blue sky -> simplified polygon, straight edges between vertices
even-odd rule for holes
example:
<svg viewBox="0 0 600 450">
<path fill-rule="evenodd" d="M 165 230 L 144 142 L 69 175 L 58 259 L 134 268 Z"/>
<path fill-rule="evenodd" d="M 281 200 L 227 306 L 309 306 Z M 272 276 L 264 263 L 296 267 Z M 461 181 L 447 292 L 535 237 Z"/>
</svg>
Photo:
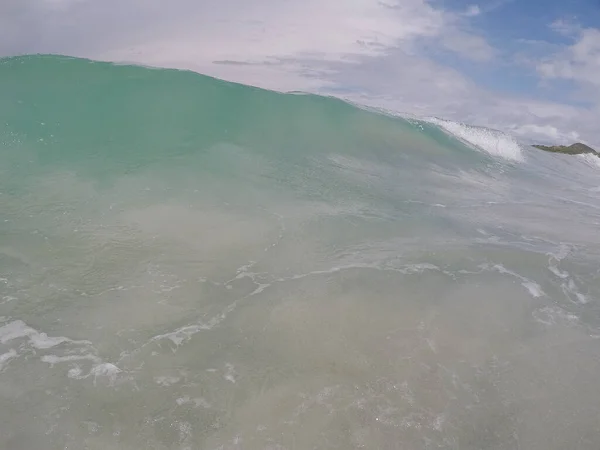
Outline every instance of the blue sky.
<svg viewBox="0 0 600 450">
<path fill-rule="evenodd" d="M 455 0 L 170 0 L 5 0 L 0 3 L 0 56 L 28 53 L 57 53 L 96 59 L 189 69 L 222 78 L 285 91 L 299 90 L 338 95 L 363 103 L 417 115 L 430 115 L 497 128 L 529 141 L 566 143 L 578 140 L 600 147 L 600 0 L 491 0 L 477 1 Z"/>
<path fill-rule="evenodd" d="M 498 49 L 501 55 L 493 64 L 475 65 L 463 65 L 462 69 L 479 83 L 491 89 L 528 95 L 534 95 L 541 98 L 584 104 L 581 100 L 572 98 L 570 94 L 577 85 L 566 80 L 554 80 L 550 83 L 543 85 L 536 71 L 515 64 L 515 59 L 521 56 L 541 59 L 556 50 L 574 43 L 574 35 L 556 31 L 558 23 L 584 28 L 600 28 L 600 0 L 572 0 L 568 2 L 555 0 L 492 0 L 476 4 L 481 12 L 472 18 L 470 25 L 473 29 L 482 34 L 491 45 Z M 470 1 L 460 0 L 442 0 L 441 4 L 456 10 L 466 10 L 475 3 Z M 461 62 L 453 61 L 448 64 L 460 66 Z"/>
</svg>

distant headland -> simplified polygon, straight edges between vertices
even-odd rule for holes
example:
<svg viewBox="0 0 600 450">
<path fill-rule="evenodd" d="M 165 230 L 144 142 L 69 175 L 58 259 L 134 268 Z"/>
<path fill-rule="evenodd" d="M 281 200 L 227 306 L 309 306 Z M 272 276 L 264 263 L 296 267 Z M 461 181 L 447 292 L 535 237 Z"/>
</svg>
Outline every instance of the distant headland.
<svg viewBox="0 0 600 450">
<path fill-rule="evenodd" d="M 532 145 L 533 147 L 550 152 L 569 154 L 573 155 L 580 154 L 586 154 L 590 153 L 595 155 L 600 156 L 600 153 L 588 146 L 584 144 L 580 143 L 576 143 L 569 146 L 557 145 L 559 146 Z"/>
</svg>

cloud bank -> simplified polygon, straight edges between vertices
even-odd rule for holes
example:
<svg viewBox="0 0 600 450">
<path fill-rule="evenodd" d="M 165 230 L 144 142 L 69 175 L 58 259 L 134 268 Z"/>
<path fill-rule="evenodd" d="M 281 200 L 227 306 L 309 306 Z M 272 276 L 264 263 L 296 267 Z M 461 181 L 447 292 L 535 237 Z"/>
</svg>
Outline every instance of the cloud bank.
<svg viewBox="0 0 600 450">
<path fill-rule="evenodd" d="M 560 44 L 523 38 L 519 45 L 525 50 L 535 44 L 538 50 L 534 58 L 498 44 L 497 36 L 477 26 L 477 21 L 503 8 L 507 1 L 484 4 L 473 4 L 454 9 L 438 1 L 413 0 L 175 0 L 166 3 L 157 0 L 5 0 L 0 6 L 0 55 L 32 53 L 57 53 L 96 59 L 189 69 L 226 79 L 281 90 L 303 90 L 340 95 L 357 101 L 413 114 L 437 116 L 502 129 L 527 140 L 569 142 L 577 139 L 600 147 L 600 29 L 581 26 L 572 18 L 556 18 L 548 24 L 548 30 L 563 39 Z M 536 91 L 530 93 L 482 82 L 478 73 L 490 69 L 500 81 L 504 74 L 518 73 L 534 78 L 547 89 L 561 90 L 563 100 L 557 101 Z"/>
</svg>

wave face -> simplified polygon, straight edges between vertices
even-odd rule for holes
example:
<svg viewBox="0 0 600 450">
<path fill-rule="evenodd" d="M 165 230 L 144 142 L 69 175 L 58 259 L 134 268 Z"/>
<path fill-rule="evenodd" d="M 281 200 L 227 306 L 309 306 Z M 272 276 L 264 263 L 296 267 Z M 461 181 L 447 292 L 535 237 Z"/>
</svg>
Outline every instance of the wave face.
<svg viewBox="0 0 600 450">
<path fill-rule="evenodd" d="M 225 82 L 188 72 L 108 64 L 55 56 L 25 56 L 0 61 L 0 448 L 21 449 L 76 448 L 180 449 L 353 448 L 535 449 L 600 448 L 597 419 L 600 413 L 600 236 L 599 168 L 588 159 L 550 154 L 522 145 L 502 133 L 447 122 L 408 120 L 355 107 L 339 100 L 309 95 L 287 95 Z"/>
</svg>

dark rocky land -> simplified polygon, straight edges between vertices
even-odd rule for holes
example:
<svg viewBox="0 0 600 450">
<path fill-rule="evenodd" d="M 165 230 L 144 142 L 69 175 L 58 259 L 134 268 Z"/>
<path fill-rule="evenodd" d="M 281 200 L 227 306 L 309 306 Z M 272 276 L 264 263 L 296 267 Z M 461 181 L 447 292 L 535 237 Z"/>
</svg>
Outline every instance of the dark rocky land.
<svg viewBox="0 0 600 450">
<path fill-rule="evenodd" d="M 591 153 L 600 156 L 598 152 L 592 148 L 584 144 L 580 143 L 576 143 L 569 146 L 558 145 L 556 146 L 534 145 L 532 146 L 539 149 L 551 152 L 569 154 L 582 154 Z"/>
</svg>

